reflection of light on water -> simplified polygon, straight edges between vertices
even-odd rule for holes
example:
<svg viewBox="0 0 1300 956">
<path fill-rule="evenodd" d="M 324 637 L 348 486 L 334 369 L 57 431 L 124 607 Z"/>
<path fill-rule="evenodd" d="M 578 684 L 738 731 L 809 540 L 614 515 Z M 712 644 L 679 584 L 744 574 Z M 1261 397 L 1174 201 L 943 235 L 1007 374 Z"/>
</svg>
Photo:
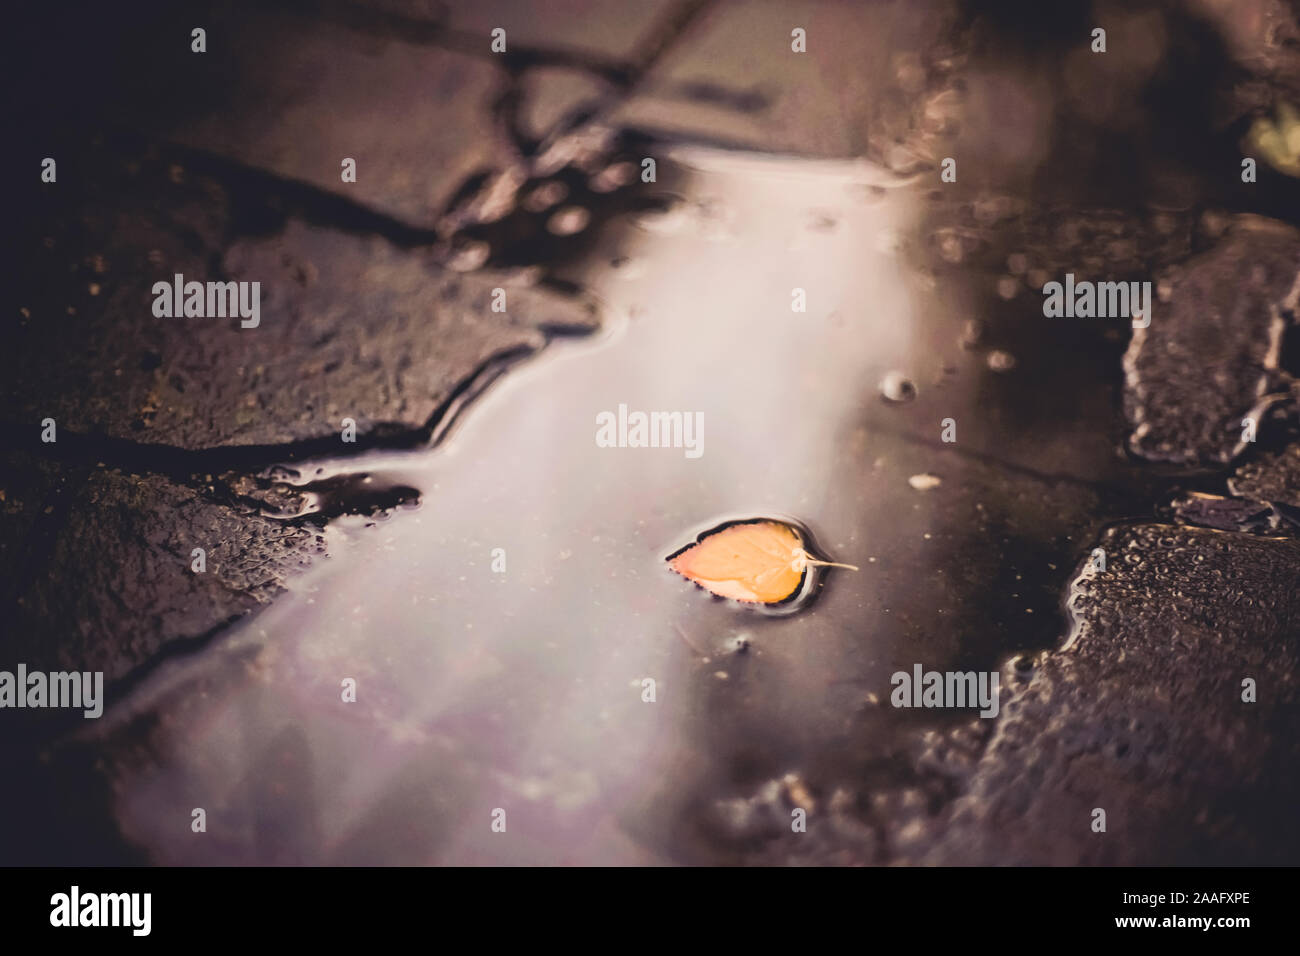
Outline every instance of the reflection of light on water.
<svg viewBox="0 0 1300 956">
<path fill-rule="evenodd" d="M 704 595 L 664 569 L 662 558 L 694 528 L 730 515 L 786 513 L 804 520 L 836 559 L 867 565 L 867 540 L 893 535 L 901 508 L 862 488 L 877 449 L 845 443 L 860 407 L 888 371 L 912 363 L 916 325 L 908 288 L 888 242 L 904 228 L 905 197 L 867 196 L 864 187 L 896 182 L 862 163 L 823 163 L 685 150 L 677 158 L 696 167 L 683 200 L 668 213 L 623 226 L 620 267 L 598 266 L 587 280 L 607 309 L 612 330 L 598 339 L 561 344 L 491 388 L 436 451 L 368 456 L 365 469 L 423 490 L 423 507 L 359 530 L 361 519 L 341 519 L 330 527 L 331 556 L 259 617 L 198 656 L 166 665 L 98 729 L 116 739 L 140 711 L 166 713 L 138 764 L 122 747 L 118 809 L 125 832 L 166 862 L 623 862 L 670 858 L 662 840 L 694 790 L 728 776 L 729 747 L 740 744 L 757 761 L 770 737 L 772 770 L 782 770 L 787 741 L 829 732 L 843 721 L 823 700 L 826 674 L 861 664 L 864 613 L 876 586 L 868 573 L 837 580 L 809 613 L 768 619 Z M 639 410 L 700 410 L 705 421 L 703 457 L 693 461 L 674 449 L 596 448 L 595 416 L 622 403 Z M 738 653 L 723 682 L 673 632 L 678 627 L 718 657 Z M 199 805 L 209 812 L 207 837 L 190 834 L 184 822 Z M 507 809 L 508 838 L 490 831 L 490 813 Z M 644 704 L 638 687 L 645 676 L 657 680 L 658 700 Z M 341 703 L 340 681 L 358 681 L 358 703 Z M 507 572 L 491 571 L 493 548 L 505 550 Z M 727 730 L 711 729 L 718 706 L 728 709 Z M 806 292 L 806 312 L 791 311 L 794 289 Z M 325 475 L 357 464 L 324 461 Z"/>
</svg>

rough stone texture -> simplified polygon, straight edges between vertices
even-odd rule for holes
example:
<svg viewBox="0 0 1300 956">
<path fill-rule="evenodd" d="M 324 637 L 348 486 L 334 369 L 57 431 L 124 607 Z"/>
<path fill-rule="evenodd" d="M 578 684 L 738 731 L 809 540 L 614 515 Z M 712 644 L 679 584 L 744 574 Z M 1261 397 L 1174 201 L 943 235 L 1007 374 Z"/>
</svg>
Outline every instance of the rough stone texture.
<svg viewBox="0 0 1300 956">
<path fill-rule="evenodd" d="M 1256 500 L 1237 498 L 1201 493 L 1194 493 L 1174 502 L 1173 512 L 1181 522 L 1201 527 L 1260 534 L 1279 531 L 1280 517 L 1270 505 Z"/>
<path fill-rule="evenodd" d="M 217 499 L 216 486 L 188 487 L 158 475 L 129 474 L 115 469 L 59 468 L 16 452 L 5 461 L 0 526 L 0 565 L 5 583 L 6 656 L 37 670 L 102 670 L 110 683 L 147 663 L 165 644 L 198 638 L 266 603 L 277 593 L 287 575 L 303 567 L 324 550 L 319 529 L 272 520 Z M 192 549 L 206 550 L 206 573 L 192 572 Z"/>
<path fill-rule="evenodd" d="M 1282 0 L 1189 0 L 1189 9 L 1207 18 L 1218 29 L 1232 58 L 1252 75 L 1252 81 L 1233 90 L 1242 106 L 1265 104 L 1274 98 L 1278 89 L 1284 89 L 1293 97 L 1300 96 L 1300 25 L 1294 5 L 1289 5 Z"/>
<path fill-rule="evenodd" d="M 893 2 L 858 6 L 823 2 L 779 3 L 717 2 L 694 24 L 691 33 L 650 70 L 641 90 L 614 114 L 619 122 L 680 135 L 724 141 L 764 151 L 840 157 L 866 155 L 891 161 L 890 166 L 913 167 L 920 158 L 934 160 L 933 136 L 943 131 L 956 94 L 949 82 L 956 65 L 954 50 L 942 47 L 954 25 L 955 5 L 943 2 L 927 3 L 923 11 L 914 3 Z M 808 53 L 792 52 L 792 29 L 806 29 Z"/>
<path fill-rule="evenodd" d="M 463 276 L 436 265 L 429 252 L 404 250 L 385 238 L 308 226 L 296 218 L 271 237 L 247 236 L 253 226 L 238 204 L 251 198 L 174 164 L 138 163 L 100 150 L 89 159 L 106 173 L 82 209 L 63 207 L 60 216 L 37 229 L 15 293 L 23 311 L 5 312 L 6 331 L 15 345 L 2 359 L 11 412 L 19 422 L 53 417 L 63 429 L 191 449 L 230 444 L 273 444 L 337 434 L 342 417 L 353 417 L 361 434 L 378 422 L 421 429 L 455 386 L 494 355 L 542 346 L 545 327 L 595 328 L 596 318 L 587 304 L 486 272 Z M 152 285 L 178 273 L 188 281 L 257 281 L 262 285 L 259 327 L 241 329 L 238 318 L 155 318 Z M 491 289 L 508 286 L 506 313 L 492 312 Z"/>
<path fill-rule="evenodd" d="M 209 31 L 209 52 L 198 57 L 156 35 L 155 47 L 170 52 L 165 61 L 183 88 L 194 87 L 189 99 L 195 108 L 168 110 L 137 101 L 124 108 L 122 120 L 136 129 L 335 193 L 409 223 L 431 227 L 466 177 L 500 163 L 503 145 L 494 107 L 507 82 L 500 60 L 490 57 L 485 36 L 480 57 L 421 42 L 408 42 L 399 29 L 385 36 L 363 37 L 338 22 L 247 6 L 228 11 Z M 355 158 L 358 172 L 354 184 L 341 181 L 342 159 Z M 214 72 L 223 78 L 219 85 L 209 82 Z"/>
<path fill-rule="evenodd" d="M 1127 415 L 1134 429 L 1129 447 L 1146 458 L 1185 464 L 1224 463 L 1243 450 L 1242 421 L 1275 384 L 1283 331 L 1300 295 L 1300 234 L 1285 224 L 1248 217 L 1237 220 L 1223 240 L 1209 252 L 1186 262 L 1172 282 L 1166 301 L 1154 302 L 1150 327 L 1135 330 L 1125 359 Z"/>
<path fill-rule="evenodd" d="M 1 323 L 9 346 L 0 358 L 7 407 L 2 429 L 10 448 L 0 465 L 6 647 L 30 665 L 104 669 L 110 682 L 136 671 L 164 647 L 184 648 L 270 600 L 289 574 L 323 550 L 317 527 L 335 514 L 387 508 L 414 495 L 409 489 L 337 488 L 318 509 L 280 505 L 286 489 L 250 476 L 274 462 L 388 442 L 427 441 L 457 392 L 502 358 L 517 358 L 542 348 L 551 334 L 592 331 L 599 322 L 590 302 L 536 283 L 537 274 L 457 271 L 430 226 L 480 166 L 512 162 L 508 139 L 491 116 L 506 74 L 495 64 L 437 47 L 361 39 L 353 30 L 287 15 L 224 11 L 213 14 L 207 59 L 165 42 L 176 15 L 164 12 L 123 46 L 157 45 L 177 82 L 157 99 L 134 94 L 127 78 L 103 91 L 119 127 L 66 124 L 47 132 L 59 110 L 29 120 L 59 161 L 57 184 L 38 184 L 16 209 L 17 257 Z M 260 326 L 244 330 L 237 319 L 154 317 L 152 284 L 178 273 L 188 280 L 259 281 L 262 294 Z M 341 183 L 338 166 L 342 154 L 359 159 L 358 183 Z M 200 577 L 188 571 L 191 548 L 207 548 L 209 571 Z M 37 423 L 48 417 L 57 422 L 58 443 L 42 444 Z M 316 528 L 262 516 L 261 509 L 298 518 L 311 510 Z M 358 445 L 338 441 L 344 417 L 356 421 Z M 506 291 L 506 312 L 491 309 L 497 287 Z M 270 98 L 273 113 L 245 109 Z"/>
<path fill-rule="evenodd" d="M 534 266 L 545 216 L 524 215 L 515 204 L 521 134 L 538 140 L 581 108 L 629 94 L 612 121 L 670 136 L 815 156 L 870 156 L 903 174 L 925 173 L 945 155 L 959 155 L 959 181 L 935 208 L 928 249 L 953 268 L 1010 280 L 1011 299 L 1069 271 L 1094 279 L 1157 278 L 1153 268 L 1184 259 L 1208 238 L 1210 250 L 1171 272 L 1150 328 L 1134 337 L 1127 365 L 1134 452 L 1177 464 L 1222 464 L 1239 453 L 1239 421 L 1264 394 L 1291 384 L 1278 373 L 1280 332 L 1294 309 L 1300 245 L 1290 226 L 1236 218 L 1225 237 L 1194 223 L 1208 184 L 1236 171 L 1236 129 L 1205 149 L 1201 140 L 1297 95 L 1295 14 L 1274 0 L 1194 0 L 1132 9 L 1101 3 L 1113 50 L 1100 62 L 1078 48 L 1069 16 L 997 4 L 712 3 L 660 60 L 651 28 L 671 14 L 685 20 L 697 5 L 286 1 L 212 6 L 208 54 L 190 54 L 193 12 L 154 2 L 138 30 L 106 7 L 82 19 L 83 31 L 14 29 L 32 62 L 51 67 L 50 94 L 22 105 L 50 126 L 78 131 L 59 151 L 59 186 L 31 193 L 21 203 L 16 282 L 2 318 L 6 434 L 24 441 L 0 457 L 0 571 L 5 657 L 37 667 L 103 668 L 114 681 L 261 605 L 322 549 L 319 524 L 348 510 L 408 500 L 409 489 L 381 489 L 372 499 L 341 483 L 303 490 L 272 481 L 260 469 L 275 461 L 334 446 L 344 415 L 374 441 L 421 439 L 450 397 L 496 357 L 535 351 L 557 329 L 588 330 L 596 317 L 579 301 L 516 271 L 462 274 L 447 269 L 449 218 L 484 183 L 503 182 L 505 195 L 477 205 L 506 217 L 480 216 L 469 249 L 496 265 Z M 1297 800 L 1295 534 L 1280 508 L 1300 508 L 1295 445 L 1243 464 L 1228 488 L 1242 500 L 1203 497 L 1175 512 L 1223 531 L 1145 523 L 1110 530 L 1100 542 L 1112 559 L 1106 574 L 1083 575 L 1071 596 L 1077 631 L 1069 648 L 1019 663 L 997 722 L 961 723 L 921 732 L 913 751 L 892 754 L 900 785 L 874 793 L 853 788 L 849 755 L 859 714 L 822 759 L 840 770 L 795 767 L 751 793 L 712 799 L 697 809 L 706 839 L 730 843 L 731 862 L 889 863 L 1294 863 L 1300 849 L 1292 808 Z M 120 846 L 101 847 L 94 752 L 62 749 L 49 773 L 0 814 L 7 827 L 29 827 L 40 811 L 68 846 L 41 846 L 33 862 L 130 858 Z M 236 320 L 154 319 L 151 283 L 182 273 L 263 282 L 262 325 L 242 330 Z M 1233 210 L 1273 203 L 1294 220 L 1294 192 L 1214 186 L 1207 193 Z M 1032 529 L 1004 541 L 995 558 L 1005 575 L 1044 523 L 1027 507 L 1015 520 Z M 3 741 L 5 765 L 34 773 L 42 730 Z M 792 842 L 790 808 L 818 809 L 805 841 Z M 57 418 L 60 445 L 41 446 L 34 427 L 46 415 Z M 191 547 L 208 548 L 208 573 L 188 571 Z M 489 32 L 507 28 L 510 54 L 491 54 Z M 790 28 L 807 29 L 809 54 L 790 52 Z M 1240 702 L 1240 678 L 1259 682 L 1259 703 Z M 1108 833 L 1090 832 L 1092 807 L 1108 809 Z M 338 163 L 358 159 L 358 183 L 341 183 Z M 1220 41 L 1245 75 L 1215 66 Z M 511 307 L 491 313 L 489 293 L 506 287 Z M 1173 115 L 1161 115 L 1159 91 L 1179 93 Z M 574 191 L 600 168 L 569 170 Z M 985 428 L 1003 427 L 991 401 Z"/>
<path fill-rule="evenodd" d="M 544 346 L 551 331 L 591 331 L 599 320 L 589 302 L 527 283 L 517 274 L 459 273 L 439 264 L 432 252 L 362 229 L 350 206 L 332 207 L 312 192 L 290 192 L 286 203 L 268 180 L 193 172 L 175 155 L 112 138 L 78 153 L 61 153 L 63 182 L 28 205 L 24 247 L 2 320 L 10 347 L 0 359 L 14 449 L 0 470 L 4 520 L 5 622 L 11 652 L 31 665 L 103 669 L 110 681 L 130 674 L 166 645 L 185 646 L 269 601 L 289 574 L 323 549 L 317 533 L 260 516 L 260 501 L 275 511 L 275 489 L 250 488 L 248 477 L 219 475 L 228 468 L 257 470 L 310 451 L 343 453 L 375 442 L 427 440 L 456 390 L 500 358 L 531 354 Z M 260 326 L 242 329 L 237 318 L 154 317 L 152 285 L 177 273 L 189 280 L 258 281 L 262 291 Z M 352 502 L 329 504 L 335 513 L 389 507 L 407 496 L 376 497 L 351 488 Z M 187 571 L 193 546 L 208 550 L 209 572 L 198 577 Z M 59 441 L 42 444 L 37 423 L 53 417 Z M 344 418 L 355 421 L 359 445 L 339 441 Z M 494 288 L 506 290 L 506 313 L 491 310 Z M 31 456 L 65 461 L 64 469 Z"/>
<path fill-rule="evenodd" d="M 1300 508 L 1300 445 L 1293 444 L 1277 452 L 1267 452 L 1257 460 L 1243 464 L 1229 482 L 1229 487 L 1234 494 L 1258 501 Z"/>
<path fill-rule="evenodd" d="M 1106 573 L 1085 572 L 1075 585 L 1070 603 L 1077 630 L 1067 650 L 1047 655 L 1023 691 L 1010 700 L 964 794 L 943 817 L 941 839 L 922 859 L 930 863 L 1074 865 L 1207 864 L 1274 864 L 1294 861 L 1300 838 L 1293 811 L 1300 786 L 1292 772 L 1300 752 L 1294 730 L 1300 695 L 1300 603 L 1294 587 L 1300 542 L 1146 523 L 1113 529 L 1099 542 L 1109 556 Z M 1242 702 L 1242 681 L 1249 676 L 1258 684 L 1258 702 Z M 1093 808 L 1107 810 L 1105 834 L 1091 831 Z"/>
<path fill-rule="evenodd" d="M 1135 212 L 1102 207 L 1081 209 L 1077 205 L 1036 203 L 1010 194 L 982 190 L 970 199 L 949 200 L 945 195 L 936 200 L 927 218 L 926 248 L 935 271 L 951 274 L 963 270 L 978 270 L 989 276 L 990 289 L 1004 299 L 1029 294 L 1041 316 L 1042 290 L 1046 282 L 1063 282 L 1068 271 L 1080 281 L 1132 281 L 1150 278 L 1154 269 L 1168 267 L 1190 256 L 1194 242 L 1204 232 L 1189 213 L 1169 211 Z M 1082 319 L 1106 335 L 1125 332 L 1130 323 L 1122 319 Z M 1055 322 L 1075 321 L 1058 317 Z"/>
<path fill-rule="evenodd" d="M 850 865 L 895 864 L 958 865 L 1274 865 L 1292 862 L 1300 848 L 1300 832 L 1291 813 L 1300 788 L 1291 770 L 1299 753 L 1294 731 L 1300 696 L 1300 602 L 1294 586 L 1300 543 L 1258 520 L 1249 534 L 1170 524 L 1130 523 L 1109 528 L 1095 543 L 1107 552 L 1106 572 L 1084 560 L 1069 592 L 1070 635 L 1062 635 L 1063 649 L 1022 655 L 1002 670 L 1001 714 L 993 720 L 973 718 L 926 729 L 897 754 L 897 783 L 870 792 L 852 785 L 853 772 L 810 763 L 743 795 L 727 797 L 701 808 L 701 834 L 721 855 L 708 861 Z M 1252 490 L 1282 498 L 1293 485 L 1300 453 L 1294 445 L 1239 470 Z M 1193 517 L 1235 529 L 1259 502 L 1219 497 Z M 791 834 L 791 811 L 798 806 L 807 812 L 807 833 Z M 1107 810 L 1107 833 L 1092 832 L 1092 810 Z M 1257 702 L 1242 702 L 1242 679 L 1255 680 Z M 846 737 L 868 730 L 852 720 Z"/>
</svg>

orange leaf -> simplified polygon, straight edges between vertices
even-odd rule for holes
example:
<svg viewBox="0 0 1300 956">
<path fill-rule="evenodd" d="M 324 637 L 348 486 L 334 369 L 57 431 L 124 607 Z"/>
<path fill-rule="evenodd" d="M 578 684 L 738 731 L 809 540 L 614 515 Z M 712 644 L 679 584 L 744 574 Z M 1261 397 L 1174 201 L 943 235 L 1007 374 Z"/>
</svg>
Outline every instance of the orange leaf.
<svg viewBox="0 0 1300 956">
<path fill-rule="evenodd" d="M 670 566 L 673 570 L 717 595 L 745 602 L 773 604 L 786 600 L 798 590 L 807 566 L 829 564 L 815 559 L 804 549 L 801 536 L 790 526 L 774 521 L 760 521 L 728 526 L 669 558 Z"/>
</svg>

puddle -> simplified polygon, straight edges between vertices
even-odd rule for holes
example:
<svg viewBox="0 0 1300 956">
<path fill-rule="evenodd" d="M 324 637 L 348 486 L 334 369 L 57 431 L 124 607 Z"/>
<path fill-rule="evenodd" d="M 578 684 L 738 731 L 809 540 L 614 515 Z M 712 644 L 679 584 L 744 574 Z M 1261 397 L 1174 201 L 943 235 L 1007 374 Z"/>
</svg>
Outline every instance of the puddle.
<svg viewBox="0 0 1300 956">
<path fill-rule="evenodd" d="M 1062 421 L 1023 405 L 1025 373 L 1093 383 L 1115 373 L 1109 356 L 1072 354 L 1051 341 L 1016 350 L 1017 364 L 997 373 L 961 331 L 994 306 L 968 282 L 939 281 L 899 255 L 925 201 L 917 187 L 881 189 L 887 177 L 862 164 L 775 160 L 683 150 L 674 174 L 676 205 L 607 223 L 594 253 L 567 277 L 600 301 L 607 326 L 597 338 L 555 341 L 540 358 L 510 371 L 473 402 L 435 449 L 311 463 L 302 481 L 343 483 L 361 466 L 391 510 L 379 518 L 343 514 L 327 530 L 331 556 L 262 614 L 196 655 L 167 662 L 99 722 L 122 832 L 161 864 L 452 864 L 720 862 L 742 853 L 708 822 L 718 806 L 796 771 L 815 792 L 843 786 L 866 795 L 916 781 L 907 750 L 919 731 L 958 719 L 888 707 L 891 674 L 901 668 L 1002 670 L 1016 654 L 1054 646 L 1062 639 L 1061 589 L 1091 533 L 1118 509 L 1101 490 L 1118 459 L 1094 438 L 1063 463 L 1056 449 L 1100 428 L 1093 410 Z M 776 616 L 713 597 L 671 572 L 663 559 L 706 529 L 751 516 L 780 516 L 806 528 L 821 553 L 861 568 L 817 576 L 817 600 Z M 627 410 L 702 415 L 698 458 L 681 447 L 597 447 L 597 416 Z M 207 833 L 191 833 L 192 809 L 206 810 Z M 957 420 L 957 443 L 940 440 L 945 418 Z M 344 679 L 356 681 L 356 703 L 341 700 Z M 493 832 L 494 810 L 505 809 L 506 833 Z"/>
</svg>

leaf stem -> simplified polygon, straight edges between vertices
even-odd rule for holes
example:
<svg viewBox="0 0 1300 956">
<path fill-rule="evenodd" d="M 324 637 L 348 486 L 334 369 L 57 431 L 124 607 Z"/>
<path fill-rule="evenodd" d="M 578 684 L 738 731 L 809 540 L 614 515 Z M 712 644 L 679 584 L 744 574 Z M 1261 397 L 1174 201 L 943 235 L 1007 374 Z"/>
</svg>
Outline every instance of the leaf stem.
<svg viewBox="0 0 1300 956">
<path fill-rule="evenodd" d="M 809 566 L 834 567 L 842 568 L 859 571 L 860 567 L 844 563 L 822 561 L 814 558 L 805 550 L 801 548 L 795 548 L 793 555 L 795 559 L 795 565 L 799 569 Z"/>
<path fill-rule="evenodd" d="M 834 567 L 842 568 L 859 571 L 859 567 L 845 563 L 829 562 L 809 559 L 805 563 L 811 566 Z"/>
</svg>

